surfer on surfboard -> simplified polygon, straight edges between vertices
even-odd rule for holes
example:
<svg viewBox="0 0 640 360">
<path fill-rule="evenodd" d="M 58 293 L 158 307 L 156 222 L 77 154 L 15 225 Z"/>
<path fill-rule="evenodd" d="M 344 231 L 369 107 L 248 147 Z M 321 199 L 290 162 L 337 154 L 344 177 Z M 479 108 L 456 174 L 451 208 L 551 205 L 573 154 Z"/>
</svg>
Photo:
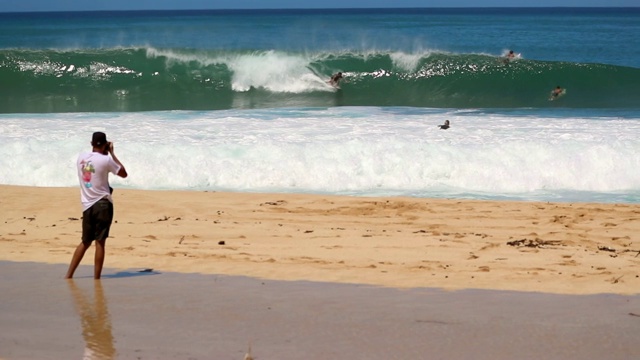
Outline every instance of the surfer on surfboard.
<svg viewBox="0 0 640 360">
<path fill-rule="evenodd" d="M 555 100 L 566 93 L 566 90 L 562 88 L 562 87 L 558 85 L 556 88 L 551 91 L 549 99 L 551 101 Z"/>
<path fill-rule="evenodd" d="M 339 87 L 339 83 L 343 76 L 342 72 L 335 73 L 337 74 L 332 75 L 329 81 L 329 84 L 335 87 Z"/>
</svg>

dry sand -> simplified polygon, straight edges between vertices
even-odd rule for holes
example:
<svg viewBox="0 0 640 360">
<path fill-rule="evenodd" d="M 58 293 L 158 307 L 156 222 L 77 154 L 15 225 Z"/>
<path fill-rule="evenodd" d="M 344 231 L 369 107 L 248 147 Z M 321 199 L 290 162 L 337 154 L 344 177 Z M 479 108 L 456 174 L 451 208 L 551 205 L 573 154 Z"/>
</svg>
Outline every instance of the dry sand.
<svg viewBox="0 0 640 360">
<path fill-rule="evenodd" d="M 171 272 L 236 275 L 275 280 L 299 280 L 367 284 L 398 288 L 489 289 L 571 294 L 594 294 L 601 293 L 636 294 L 640 292 L 640 204 L 561 203 L 453 200 L 390 197 L 378 198 L 314 195 L 234 193 L 191 191 L 145 191 L 116 189 L 114 196 L 116 214 L 107 246 L 106 268 L 125 269 L 148 268 Z M 78 188 L 38 188 L 1 185 L 0 193 L 0 260 L 68 264 L 81 235 L 81 212 Z M 92 265 L 94 253 L 91 249 L 83 259 L 82 265 Z"/>
</svg>

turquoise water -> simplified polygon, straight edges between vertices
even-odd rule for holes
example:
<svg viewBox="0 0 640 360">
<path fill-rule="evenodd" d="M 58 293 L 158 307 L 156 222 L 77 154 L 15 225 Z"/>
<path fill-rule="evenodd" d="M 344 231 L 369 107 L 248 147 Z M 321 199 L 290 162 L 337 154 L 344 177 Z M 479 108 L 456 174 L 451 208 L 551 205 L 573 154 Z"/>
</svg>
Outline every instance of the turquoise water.
<svg viewBox="0 0 640 360">
<path fill-rule="evenodd" d="M 78 152 L 87 149 L 91 131 L 106 131 L 132 176 L 113 180 L 115 188 L 290 192 L 361 195 L 640 203 L 640 45 L 640 9 L 436 9 L 132 12 L 0 14 L 0 168 L 0 184 L 44 186 L 78 186 L 73 164 Z M 330 76 L 339 70 L 346 75 L 338 90 L 326 83 Z M 549 91 L 560 84 L 567 94 L 549 102 Z M 453 126 L 445 132 L 437 127 L 447 118 Z M 505 63 L 504 56 L 512 48 L 518 57 Z"/>
<path fill-rule="evenodd" d="M 633 46 L 640 35 L 640 9 L 472 9 L 239 11 L 127 12 L 1 14 L 0 28 L 0 113 L 247 109 L 258 108 L 338 106 L 397 106 L 447 108 L 546 108 L 559 106 L 573 108 L 637 108 L 640 101 L 640 48 Z M 557 85 L 567 88 L 569 95 L 559 104 L 549 103 L 548 92 Z M 346 80 L 338 91 L 325 82 L 337 71 L 345 73 Z M 520 59 L 505 64 L 500 57 L 510 48 L 520 55 Z"/>
</svg>

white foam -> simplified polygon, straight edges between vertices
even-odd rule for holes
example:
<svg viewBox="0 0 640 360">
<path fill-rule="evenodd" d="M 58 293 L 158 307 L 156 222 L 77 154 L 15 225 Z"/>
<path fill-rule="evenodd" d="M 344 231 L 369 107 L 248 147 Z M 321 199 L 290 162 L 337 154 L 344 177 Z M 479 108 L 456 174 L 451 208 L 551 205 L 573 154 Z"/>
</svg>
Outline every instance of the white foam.
<svg viewBox="0 0 640 360">
<path fill-rule="evenodd" d="M 88 150 L 92 131 L 105 131 L 115 144 L 117 152 L 130 173 L 129 179 L 113 179 L 115 186 L 142 189 L 190 189 L 332 193 L 381 195 L 522 197 L 555 199 L 569 194 L 632 199 L 640 200 L 640 139 L 640 119 L 563 117 L 559 118 L 531 114 L 517 115 L 407 108 L 343 108 L 323 109 L 287 109 L 227 111 L 17 115 L 0 115 L 0 184 L 44 186 L 77 186 L 74 164 L 78 152 Z M 452 121 L 450 130 L 441 130 L 436 126 L 446 119 Z"/>
<path fill-rule="evenodd" d="M 270 50 L 245 53 L 212 54 L 204 52 L 190 53 L 181 53 L 171 50 L 161 50 L 153 48 L 146 48 L 147 56 L 152 57 L 167 57 L 167 67 L 176 62 L 186 63 L 194 61 L 206 66 L 214 64 L 223 64 L 232 71 L 231 87 L 235 91 L 244 92 L 254 89 L 264 89 L 277 93 L 302 93 L 314 91 L 334 91 L 327 83 L 328 78 L 324 79 L 312 70 L 310 64 L 314 61 L 313 57 L 302 54 L 292 54 Z"/>
<path fill-rule="evenodd" d="M 309 69 L 310 60 L 298 55 L 291 55 L 274 51 L 265 51 L 244 55 L 238 55 L 227 60 L 226 64 L 233 71 L 232 89 L 236 91 L 247 91 L 253 88 L 262 88 L 274 92 L 301 93 L 319 90 L 328 92 L 327 79 L 322 79 Z"/>
<path fill-rule="evenodd" d="M 429 54 L 421 53 L 411 53 L 411 54 L 403 52 L 393 52 L 389 54 L 395 66 L 403 70 L 408 72 L 412 72 L 416 70 L 419 65 L 421 60 Z"/>
</svg>

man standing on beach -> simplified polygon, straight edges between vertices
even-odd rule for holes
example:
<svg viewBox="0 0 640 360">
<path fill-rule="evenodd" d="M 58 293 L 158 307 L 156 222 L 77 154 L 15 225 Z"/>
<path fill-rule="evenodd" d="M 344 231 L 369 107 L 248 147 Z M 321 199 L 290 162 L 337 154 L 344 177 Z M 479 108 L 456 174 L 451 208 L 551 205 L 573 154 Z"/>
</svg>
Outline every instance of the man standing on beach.
<svg viewBox="0 0 640 360">
<path fill-rule="evenodd" d="M 112 173 L 123 178 L 128 176 L 124 167 L 115 155 L 113 143 L 107 141 L 106 134 L 102 132 L 94 132 L 92 138 L 91 144 L 93 148 L 91 152 L 80 154 L 77 161 L 77 171 L 80 184 L 80 192 L 83 209 L 82 226 L 82 239 L 74 253 L 65 278 L 72 278 L 86 251 L 95 239 L 96 246 L 94 272 L 94 279 L 100 279 L 105 255 L 105 245 L 113 218 L 113 204 L 111 194 L 112 190 L 108 181 L 108 174 Z"/>
</svg>

